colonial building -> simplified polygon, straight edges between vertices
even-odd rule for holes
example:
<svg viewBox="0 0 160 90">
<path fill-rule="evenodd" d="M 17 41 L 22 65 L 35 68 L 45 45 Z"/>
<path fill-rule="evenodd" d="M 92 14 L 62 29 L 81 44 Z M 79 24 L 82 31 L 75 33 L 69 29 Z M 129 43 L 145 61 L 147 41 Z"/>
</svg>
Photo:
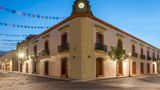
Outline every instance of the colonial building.
<svg viewBox="0 0 160 90">
<path fill-rule="evenodd" d="M 76 0 L 73 6 L 73 10 L 71 16 L 37 36 L 31 37 L 33 38 L 28 39 L 21 43 L 17 47 L 17 51 L 20 55 L 19 62 L 19 70 L 23 73 L 46 75 L 58 77 L 86 80 L 90 79 L 101 78 L 123 77 L 130 76 L 135 76 L 153 74 L 157 74 L 157 62 L 160 58 L 159 57 L 160 53 L 159 49 L 133 36 L 110 24 L 95 17 L 92 12 L 88 0 Z M 114 60 L 110 57 L 109 52 L 112 51 L 111 47 L 116 47 L 119 45 L 122 47 L 126 55 L 129 55 L 129 57 L 121 61 L 117 60 Z"/>
<path fill-rule="evenodd" d="M 17 59 L 18 61 L 16 51 L 12 51 L 10 52 L 9 52 L 0 58 L 0 65 L 1 63 L 0 67 L 1 65 L 1 70 L 4 71 L 10 72 L 14 71 L 18 71 L 18 63 Z"/>
</svg>

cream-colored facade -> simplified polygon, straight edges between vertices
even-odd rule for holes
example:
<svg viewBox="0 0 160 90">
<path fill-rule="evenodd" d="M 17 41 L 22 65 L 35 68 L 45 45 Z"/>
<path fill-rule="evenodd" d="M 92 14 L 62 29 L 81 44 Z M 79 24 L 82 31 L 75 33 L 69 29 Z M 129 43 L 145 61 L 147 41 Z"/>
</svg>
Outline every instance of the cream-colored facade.
<svg viewBox="0 0 160 90">
<path fill-rule="evenodd" d="M 0 62 L 1 66 L 0 64 L 1 67 L 1 70 L 4 71 L 10 72 L 14 71 L 18 71 L 18 64 L 16 51 L 12 51 L 6 54 L 0 58 L 1 64 Z"/>
<path fill-rule="evenodd" d="M 23 54 L 26 56 L 19 58 L 19 71 L 26 73 L 32 74 L 34 73 L 42 75 L 46 75 L 58 77 L 62 77 L 76 79 L 86 80 L 98 78 L 109 78 L 118 77 L 135 76 L 153 74 L 157 74 L 157 61 L 159 58 L 160 53 L 159 49 L 131 35 L 121 30 L 116 27 L 101 20 L 92 15 L 88 0 L 76 0 L 74 6 L 72 15 L 65 20 L 59 23 L 48 30 L 37 36 L 35 36 L 19 44 L 17 47 L 18 54 Z M 117 47 L 118 41 L 122 41 L 123 48 L 126 52 L 126 54 L 133 54 L 129 58 L 120 62 L 111 59 L 107 53 L 111 51 L 111 47 Z M 79 3 L 84 3 L 86 7 L 79 7 Z M 134 47 L 134 53 L 133 50 L 133 45 Z"/>
</svg>

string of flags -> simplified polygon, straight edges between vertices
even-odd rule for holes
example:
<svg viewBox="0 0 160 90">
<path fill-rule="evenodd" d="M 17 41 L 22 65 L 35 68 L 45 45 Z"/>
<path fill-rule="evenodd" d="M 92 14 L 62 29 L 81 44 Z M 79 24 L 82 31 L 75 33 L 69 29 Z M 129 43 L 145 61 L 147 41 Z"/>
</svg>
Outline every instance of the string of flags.
<svg viewBox="0 0 160 90">
<path fill-rule="evenodd" d="M 1 27 L 2 26 L 6 26 L 18 28 L 22 28 L 33 29 L 47 29 L 51 27 L 49 26 L 34 26 L 22 25 L 13 24 L 5 23 L 0 22 Z"/>
<path fill-rule="evenodd" d="M 5 42 L 22 42 L 24 40 L 13 40 L 1 39 L 0 41 Z"/>
<path fill-rule="evenodd" d="M 9 34 L 4 34 L 0 33 L 0 36 L 6 36 L 19 37 L 26 37 L 30 35 L 21 35 Z"/>
<path fill-rule="evenodd" d="M 16 43 L 0 43 L 0 46 L 16 46 L 18 44 Z"/>
<path fill-rule="evenodd" d="M 20 16 L 24 16 L 34 18 L 41 19 L 52 20 L 56 20 L 65 19 L 66 17 L 50 16 L 46 16 L 35 14 L 23 12 L 11 9 L 3 7 L 4 6 L 0 6 L 0 10 L 4 10 L 10 13 L 15 14 Z"/>
</svg>

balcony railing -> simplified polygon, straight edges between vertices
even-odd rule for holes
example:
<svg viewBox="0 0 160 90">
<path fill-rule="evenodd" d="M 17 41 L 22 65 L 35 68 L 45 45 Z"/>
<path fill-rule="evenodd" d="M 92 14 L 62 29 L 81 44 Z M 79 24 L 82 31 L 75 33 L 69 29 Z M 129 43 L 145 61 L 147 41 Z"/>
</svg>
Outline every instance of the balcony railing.
<svg viewBox="0 0 160 90">
<path fill-rule="evenodd" d="M 60 52 L 60 53 L 65 51 L 69 51 L 69 44 L 68 43 L 58 46 L 58 52 Z"/>
<path fill-rule="evenodd" d="M 136 53 L 132 53 L 132 56 L 138 58 L 138 54 Z"/>
<path fill-rule="evenodd" d="M 153 57 L 153 61 L 156 61 L 158 59 L 154 58 Z"/>
<path fill-rule="evenodd" d="M 97 50 L 101 50 L 107 52 L 107 46 L 102 44 L 96 43 L 95 46 L 96 51 Z"/>
<path fill-rule="evenodd" d="M 141 59 L 145 59 L 145 55 L 141 55 L 140 57 Z"/>
<path fill-rule="evenodd" d="M 151 60 L 151 57 L 149 56 L 148 55 L 147 60 Z"/>
</svg>

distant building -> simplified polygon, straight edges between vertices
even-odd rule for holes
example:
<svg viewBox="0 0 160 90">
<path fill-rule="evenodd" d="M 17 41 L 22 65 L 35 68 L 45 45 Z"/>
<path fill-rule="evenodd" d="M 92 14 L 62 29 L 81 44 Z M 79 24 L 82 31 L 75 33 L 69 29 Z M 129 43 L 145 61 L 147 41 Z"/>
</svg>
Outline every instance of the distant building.
<svg viewBox="0 0 160 90">
<path fill-rule="evenodd" d="M 0 67 L 1 65 L 1 70 L 4 71 L 8 71 L 9 72 L 14 71 L 18 71 L 18 63 L 17 59 L 18 61 L 16 51 L 12 51 L 10 52 L 9 52 L 0 58 L 1 63 Z"/>
<path fill-rule="evenodd" d="M 23 73 L 46 75 L 67 78 L 79 79 L 83 80 L 99 78 L 107 78 L 118 77 L 135 76 L 153 74 L 157 74 L 157 62 L 160 58 L 159 57 L 160 53 L 159 49 L 129 34 L 110 24 L 99 19 L 92 14 L 91 8 L 88 0 L 76 0 L 73 6 L 73 10 L 72 15 L 63 21 L 52 27 L 38 36 L 35 36 L 21 43 L 17 47 L 17 51 L 20 56 L 19 59 L 19 70 Z M 111 47 L 116 47 L 119 45 L 122 47 L 125 54 L 132 56 L 122 61 L 114 60 L 109 57 L 109 52 L 112 50 Z"/>
</svg>

